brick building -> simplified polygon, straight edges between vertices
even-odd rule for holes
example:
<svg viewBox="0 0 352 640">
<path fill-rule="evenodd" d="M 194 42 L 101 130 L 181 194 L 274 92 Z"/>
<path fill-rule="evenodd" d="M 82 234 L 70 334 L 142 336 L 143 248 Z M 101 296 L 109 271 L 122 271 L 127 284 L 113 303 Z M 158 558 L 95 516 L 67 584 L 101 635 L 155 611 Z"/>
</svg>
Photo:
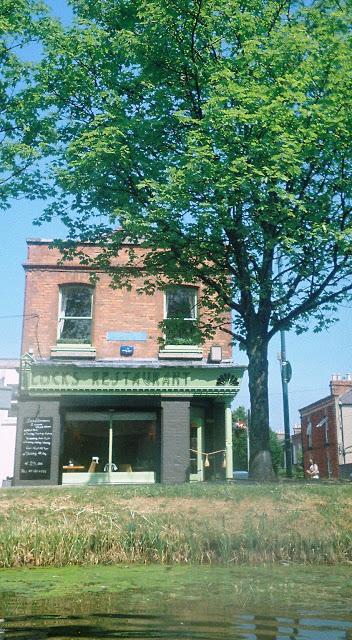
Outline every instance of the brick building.
<svg viewBox="0 0 352 640">
<path fill-rule="evenodd" d="M 50 240 L 28 240 L 28 259 L 25 264 L 26 281 L 18 428 L 17 432 L 14 485 L 161 482 L 172 483 L 215 478 L 232 478 L 232 436 L 231 403 L 238 390 L 244 367 L 233 364 L 229 336 L 218 329 L 213 339 L 200 343 L 197 328 L 202 292 L 201 286 L 171 286 L 150 296 L 137 293 L 138 279 L 131 290 L 110 288 L 110 277 L 102 272 L 93 286 L 90 268 L 81 264 L 78 258 L 61 263 L 59 250 L 50 248 Z M 129 248 L 125 245 L 115 263 L 115 268 L 125 264 Z M 98 250 L 95 246 L 84 247 L 93 256 Z M 230 324 L 230 314 L 223 319 Z"/>
<path fill-rule="evenodd" d="M 309 459 L 313 458 L 318 465 L 321 478 L 336 478 L 348 476 L 352 469 L 352 379 L 349 373 L 344 379 L 337 375 L 332 376 L 330 384 L 330 395 L 300 409 L 304 466 L 306 470 L 309 466 Z"/>
<path fill-rule="evenodd" d="M 300 464 L 301 460 L 302 452 L 302 444 L 301 425 L 296 425 L 296 423 L 293 427 L 293 432 L 291 436 L 292 450 L 292 464 L 296 466 Z"/>
<path fill-rule="evenodd" d="M 0 358 L 0 483 L 4 486 L 8 486 L 13 474 L 16 428 L 17 422 L 17 397 L 18 393 L 19 369 L 20 361 L 16 359 Z"/>
</svg>

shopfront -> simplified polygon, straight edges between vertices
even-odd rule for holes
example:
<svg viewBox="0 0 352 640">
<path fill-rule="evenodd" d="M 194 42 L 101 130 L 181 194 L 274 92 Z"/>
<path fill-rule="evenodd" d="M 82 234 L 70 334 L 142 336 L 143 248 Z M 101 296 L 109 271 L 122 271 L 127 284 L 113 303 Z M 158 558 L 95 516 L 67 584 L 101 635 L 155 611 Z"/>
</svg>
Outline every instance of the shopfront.
<svg viewBox="0 0 352 640">
<path fill-rule="evenodd" d="M 200 481 L 215 479 L 232 479 L 232 436 L 231 403 L 238 390 L 244 367 L 222 364 L 217 365 L 167 362 L 149 364 L 134 362 L 133 366 L 127 366 L 122 362 L 64 362 L 38 361 L 27 355 L 22 358 L 21 379 L 21 400 L 19 404 L 19 423 L 16 446 L 15 485 L 52 484 L 78 485 Z"/>
</svg>

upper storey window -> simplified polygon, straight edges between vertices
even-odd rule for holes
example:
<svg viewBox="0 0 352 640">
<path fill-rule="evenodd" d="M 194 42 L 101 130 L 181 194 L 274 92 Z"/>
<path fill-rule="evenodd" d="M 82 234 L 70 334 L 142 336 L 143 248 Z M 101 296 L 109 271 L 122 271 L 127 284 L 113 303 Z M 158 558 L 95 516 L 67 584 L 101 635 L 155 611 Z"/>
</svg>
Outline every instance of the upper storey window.
<svg viewBox="0 0 352 640">
<path fill-rule="evenodd" d="M 65 343 L 76 343 L 91 344 L 92 312 L 93 292 L 92 288 L 86 285 L 69 285 L 60 288 L 60 294 L 58 332 L 58 342 Z"/>
<path fill-rule="evenodd" d="M 197 292 L 194 288 L 182 286 L 172 287 L 166 291 L 166 319 L 176 318 L 186 320 L 196 320 L 197 316 Z"/>
<path fill-rule="evenodd" d="M 193 345 L 201 343 L 201 338 L 197 323 L 197 291 L 195 288 L 183 286 L 175 286 L 167 289 L 165 300 L 165 319 L 163 323 L 166 344 L 183 345 Z"/>
</svg>

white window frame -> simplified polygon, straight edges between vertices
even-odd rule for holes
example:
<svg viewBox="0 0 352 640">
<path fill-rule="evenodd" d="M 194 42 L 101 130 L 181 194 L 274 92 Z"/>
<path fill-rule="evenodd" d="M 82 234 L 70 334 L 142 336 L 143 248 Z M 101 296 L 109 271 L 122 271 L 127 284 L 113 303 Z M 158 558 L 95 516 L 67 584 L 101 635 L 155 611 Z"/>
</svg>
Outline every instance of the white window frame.
<svg viewBox="0 0 352 640">
<path fill-rule="evenodd" d="M 74 283 L 66 284 L 59 285 L 58 317 L 57 328 L 57 342 L 61 339 L 62 326 L 64 320 L 91 320 L 91 334 L 89 342 L 82 342 L 82 344 L 91 344 L 92 338 L 93 309 L 93 288 L 90 284 Z M 90 310 L 90 316 L 70 316 L 62 315 L 62 311 L 63 293 L 66 290 L 71 289 L 77 288 L 81 288 L 88 289 L 90 292 L 91 301 Z"/>
</svg>

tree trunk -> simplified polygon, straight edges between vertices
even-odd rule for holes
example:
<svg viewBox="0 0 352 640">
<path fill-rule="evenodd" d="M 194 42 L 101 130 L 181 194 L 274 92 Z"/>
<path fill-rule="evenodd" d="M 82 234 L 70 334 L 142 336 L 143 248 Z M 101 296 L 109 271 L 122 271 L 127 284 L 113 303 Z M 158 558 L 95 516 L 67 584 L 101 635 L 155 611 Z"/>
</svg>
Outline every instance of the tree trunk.
<svg viewBox="0 0 352 640">
<path fill-rule="evenodd" d="M 249 468 L 250 474 L 250 478 L 261 481 L 273 481 L 276 477 L 272 465 L 271 455 L 269 449 L 269 414 L 268 391 L 268 341 L 259 333 L 248 340 L 247 355 L 249 360 L 248 369 L 251 412 L 250 429 L 250 463 Z"/>
</svg>

